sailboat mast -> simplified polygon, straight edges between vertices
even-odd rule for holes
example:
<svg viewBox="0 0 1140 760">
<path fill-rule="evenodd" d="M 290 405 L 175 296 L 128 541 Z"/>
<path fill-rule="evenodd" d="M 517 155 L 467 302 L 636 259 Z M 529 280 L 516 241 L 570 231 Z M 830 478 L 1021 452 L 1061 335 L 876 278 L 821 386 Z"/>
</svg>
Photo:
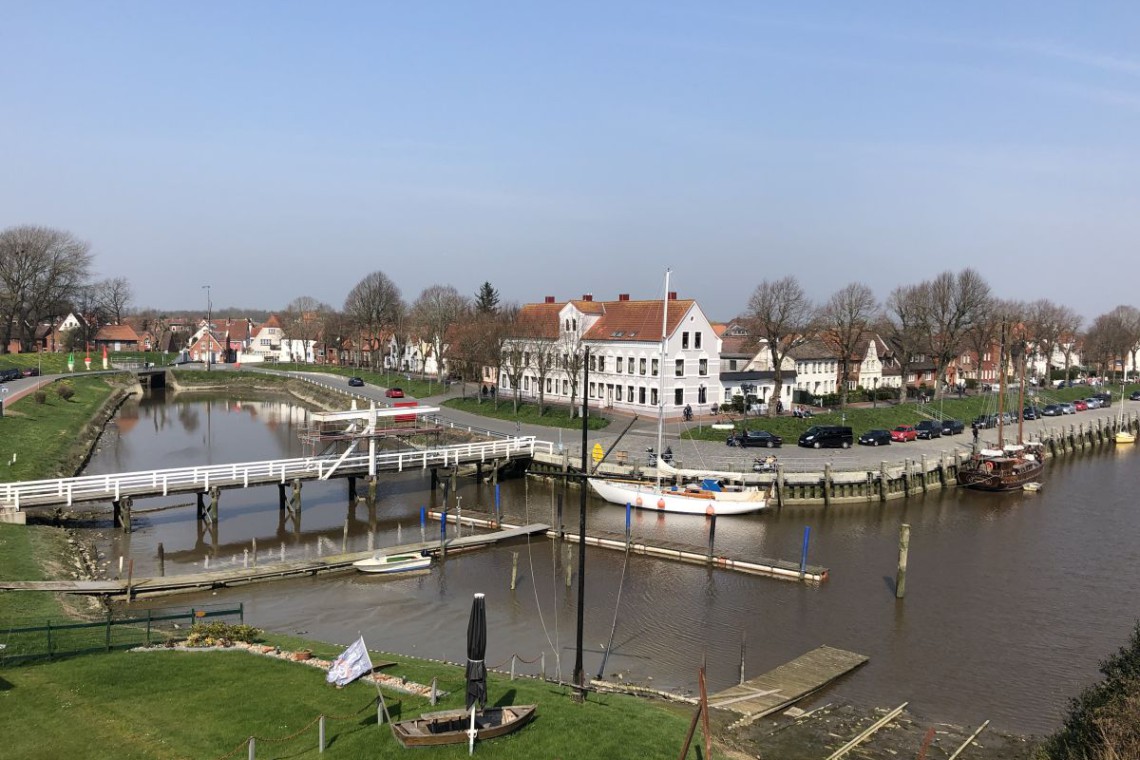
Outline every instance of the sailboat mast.
<svg viewBox="0 0 1140 760">
<path fill-rule="evenodd" d="M 999 360 L 998 372 L 999 376 L 999 387 L 998 410 L 997 426 L 998 432 L 998 448 L 1000 449 L 1004 447 L 1003 431 L 1004 405 L 1006 385 L 1005 383 L 1006 371 L 1005 363 L 1006 361 L 1006 325 L 1003 319 L 1001 327 L 1000 337 Z"/>
<path fill-rule="evenodd" d="M 1023 444 L 1024 405 L 1024 391 L 1026 360 L 1024 345 L 1021 354 L 1019 369 L 1019 401 L 1017 409 L 1018 423 L 1018 445 Z"/>
<path fill-rule="evenodd" d="M 664 390 L 665 360 L 667 344 L 667 322 L 669 291 L 669 282 L 671 270 L 667 268 L 665 274 L 665 288 L 663 300 L 663 309 L 659 365 L 658 425 L 657 436 L 657 449 L 658 465 L 655 469 L 657 476 L 657 485 L 660 486 L 660 459 L 663 453 L 664 400 Z"/>
</svg>

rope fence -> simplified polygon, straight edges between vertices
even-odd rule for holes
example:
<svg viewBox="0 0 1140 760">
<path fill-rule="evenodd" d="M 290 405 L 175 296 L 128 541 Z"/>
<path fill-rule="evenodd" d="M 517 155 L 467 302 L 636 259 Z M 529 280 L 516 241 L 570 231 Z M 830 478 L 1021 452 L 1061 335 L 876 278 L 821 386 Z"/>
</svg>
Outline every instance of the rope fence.
<svg viewBox="0 0 1140 760">
<path fill-rule="evenodd" d="M 377 726 L 381 725 L 384 721 L 383 716 L 383 705 L 381 699 L 378 695 L 354 713 L 339 715 L 320 714 L 296 731 L 283 737 L 260 737 L 252 735 L 242 741 L 224 755 L 219 756 L 216 760 L 226 760 L 239 755 L 242 749 L 247 749 L 249 760 L 255 760 L 256 754 L 257 744 L 278 745 L 295 740 L 317 725 L 318 731 L 317 745 L 319 753 L 323 753 L 326 747 L 326 722 L 331 721 L 343 721 L 354 720 L 361 714 L 375 705 L 379 705 L 377 712 Z"/>
</svg>

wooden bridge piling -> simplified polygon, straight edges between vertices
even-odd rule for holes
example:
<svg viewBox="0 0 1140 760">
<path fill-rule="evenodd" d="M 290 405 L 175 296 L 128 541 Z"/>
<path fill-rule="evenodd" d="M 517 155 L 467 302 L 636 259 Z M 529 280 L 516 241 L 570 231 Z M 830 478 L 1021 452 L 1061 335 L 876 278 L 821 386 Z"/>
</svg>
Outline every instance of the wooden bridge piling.
<svg viewBox="0 0 1140 760">
<path fill-rule="evenodd" d="M 832 478 L 830 461 L 824 464 L 823 487 L 823 499 L 825 508 L 829 507 L 831 502 Z"/>
</svg>

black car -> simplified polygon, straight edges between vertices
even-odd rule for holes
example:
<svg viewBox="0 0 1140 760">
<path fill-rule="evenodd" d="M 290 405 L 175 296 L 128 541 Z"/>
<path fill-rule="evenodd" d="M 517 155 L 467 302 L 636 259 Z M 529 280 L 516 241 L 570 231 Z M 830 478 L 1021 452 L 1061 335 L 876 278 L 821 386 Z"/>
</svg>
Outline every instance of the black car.
<svg viewBox="0 0 1140 760">
<path fill-rule="evenodd" d="M 1111 393 L 1102 392 L 1100 393 L 1094 394 L 1093 398 L 1099 399 L 1101 403 L 1101 408 L 1107 407 L 1111 406 L 1112 398 Z"/>
<path fill-rule="evenodd" d="M 347 384 L 351 387 L 363 387 L 365 384 L 362 378 L 355 376 L 350 377 Z"/>
<path fill-rule="evenodd" d="M 5 382 L 20 379 L 22 375 L 20 370 L 17 368 L 8 368 L 4 369 L 0 369 L 0 382 Z"/>
<path fill-rule="evenodd" d="M 998 419 L 997 415 L 983 415 L 975 418 L 971 426 L 976 429 L 986 429 L 996 427 L 998 423 Z"/>
<path fill-rule="evenodd" d="M 930 440 L 936 438 L 940 438 L 942 433 L 942 427 L 941 422 L 934 420 L 923 420 L 914 425 L 917 439 L 925 439 Z"/>
<path fill-rule="evenodd" d="M 847 426 L 823 425 L 816 425 L 811 427 L 801 435 L 798 441 L 798 446 L 811 448 L 836 447 L 847 449 L 852 445 L 854 439 L 851 427 Z"/>
<path fill-rule="evenodd" d="M 773 448 L 780 447 L 782 443 L 782 438 L 763 430 L 744 430 L 742 433 L 736 436 L 734 445 L 742 447 L 760 447 Z"/>
<path fill-rule="evenodd" d="M 1041 415 L 1041 410 L 1035 406 L 1028 406 L 1023 409 L 1022 416 L 1022 420 L 1037 420 Z"/>
<path fill-rule="evenodd" d="M 860 435 L 857 442 L 861 445 L 877 446 L 882 445 L 890 445 L 891 442 L 890 431 L 883 429 L 871 429 Z"/>
<path fill-rule="evenodd" d="M 38 376 L 41 374 L 38 367 L 29 367 L 22 369 L 22 377 L 33 377 Z"/>
<path fill-rule="evenodd" d="M 1140 400 L 1140 390 L 1136 390 L 1131 393 L 1129 397 L 1130 400 L 1135 401 Z"/>
<path fill-rule="evenodd" d="M 964 424 L 961 420 L 947 418 L 943 420 L 941 429 L 942 435 L 952 435 L 961 434 L 964 430 Z"/>
</svg>

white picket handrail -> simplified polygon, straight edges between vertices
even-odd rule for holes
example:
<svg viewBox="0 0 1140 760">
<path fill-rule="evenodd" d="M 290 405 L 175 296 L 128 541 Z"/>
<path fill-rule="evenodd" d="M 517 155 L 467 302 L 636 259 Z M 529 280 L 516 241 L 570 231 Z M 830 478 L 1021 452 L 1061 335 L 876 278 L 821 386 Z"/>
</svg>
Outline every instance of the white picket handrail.
<svg viewBox="0 0 1140 760">
<path fill-rule="evenodd" d="M 334 457 L 305 457 L 299 458 L 218 465 L 200 466 L 0 484 L 0 506 L 19 509 L 23 505 L 58 503 L 70 506 L 77 501 L 118 500 L 124 495 L 144 494 L 165 495 L 172 491 L 208 490 L 213 485 L 250 485 L 276 482 L 285 483 L 296 478 L 321 478 L 338 460 Z M 540 450 L 550 453 L 554 450 L 552 442 L 538 441 L 533 435 L 499 440 L 458 444 L 438 448 L 376 453 L 375 460 L 377 469 L 389 469 L 401 472 L 408 469 L 455 465 L 526 453 L 532 456 Z M 369 454 L 363 453 L 341 461 L 337 470 L 350 473 L 368 470 Z"/>
</svg>

